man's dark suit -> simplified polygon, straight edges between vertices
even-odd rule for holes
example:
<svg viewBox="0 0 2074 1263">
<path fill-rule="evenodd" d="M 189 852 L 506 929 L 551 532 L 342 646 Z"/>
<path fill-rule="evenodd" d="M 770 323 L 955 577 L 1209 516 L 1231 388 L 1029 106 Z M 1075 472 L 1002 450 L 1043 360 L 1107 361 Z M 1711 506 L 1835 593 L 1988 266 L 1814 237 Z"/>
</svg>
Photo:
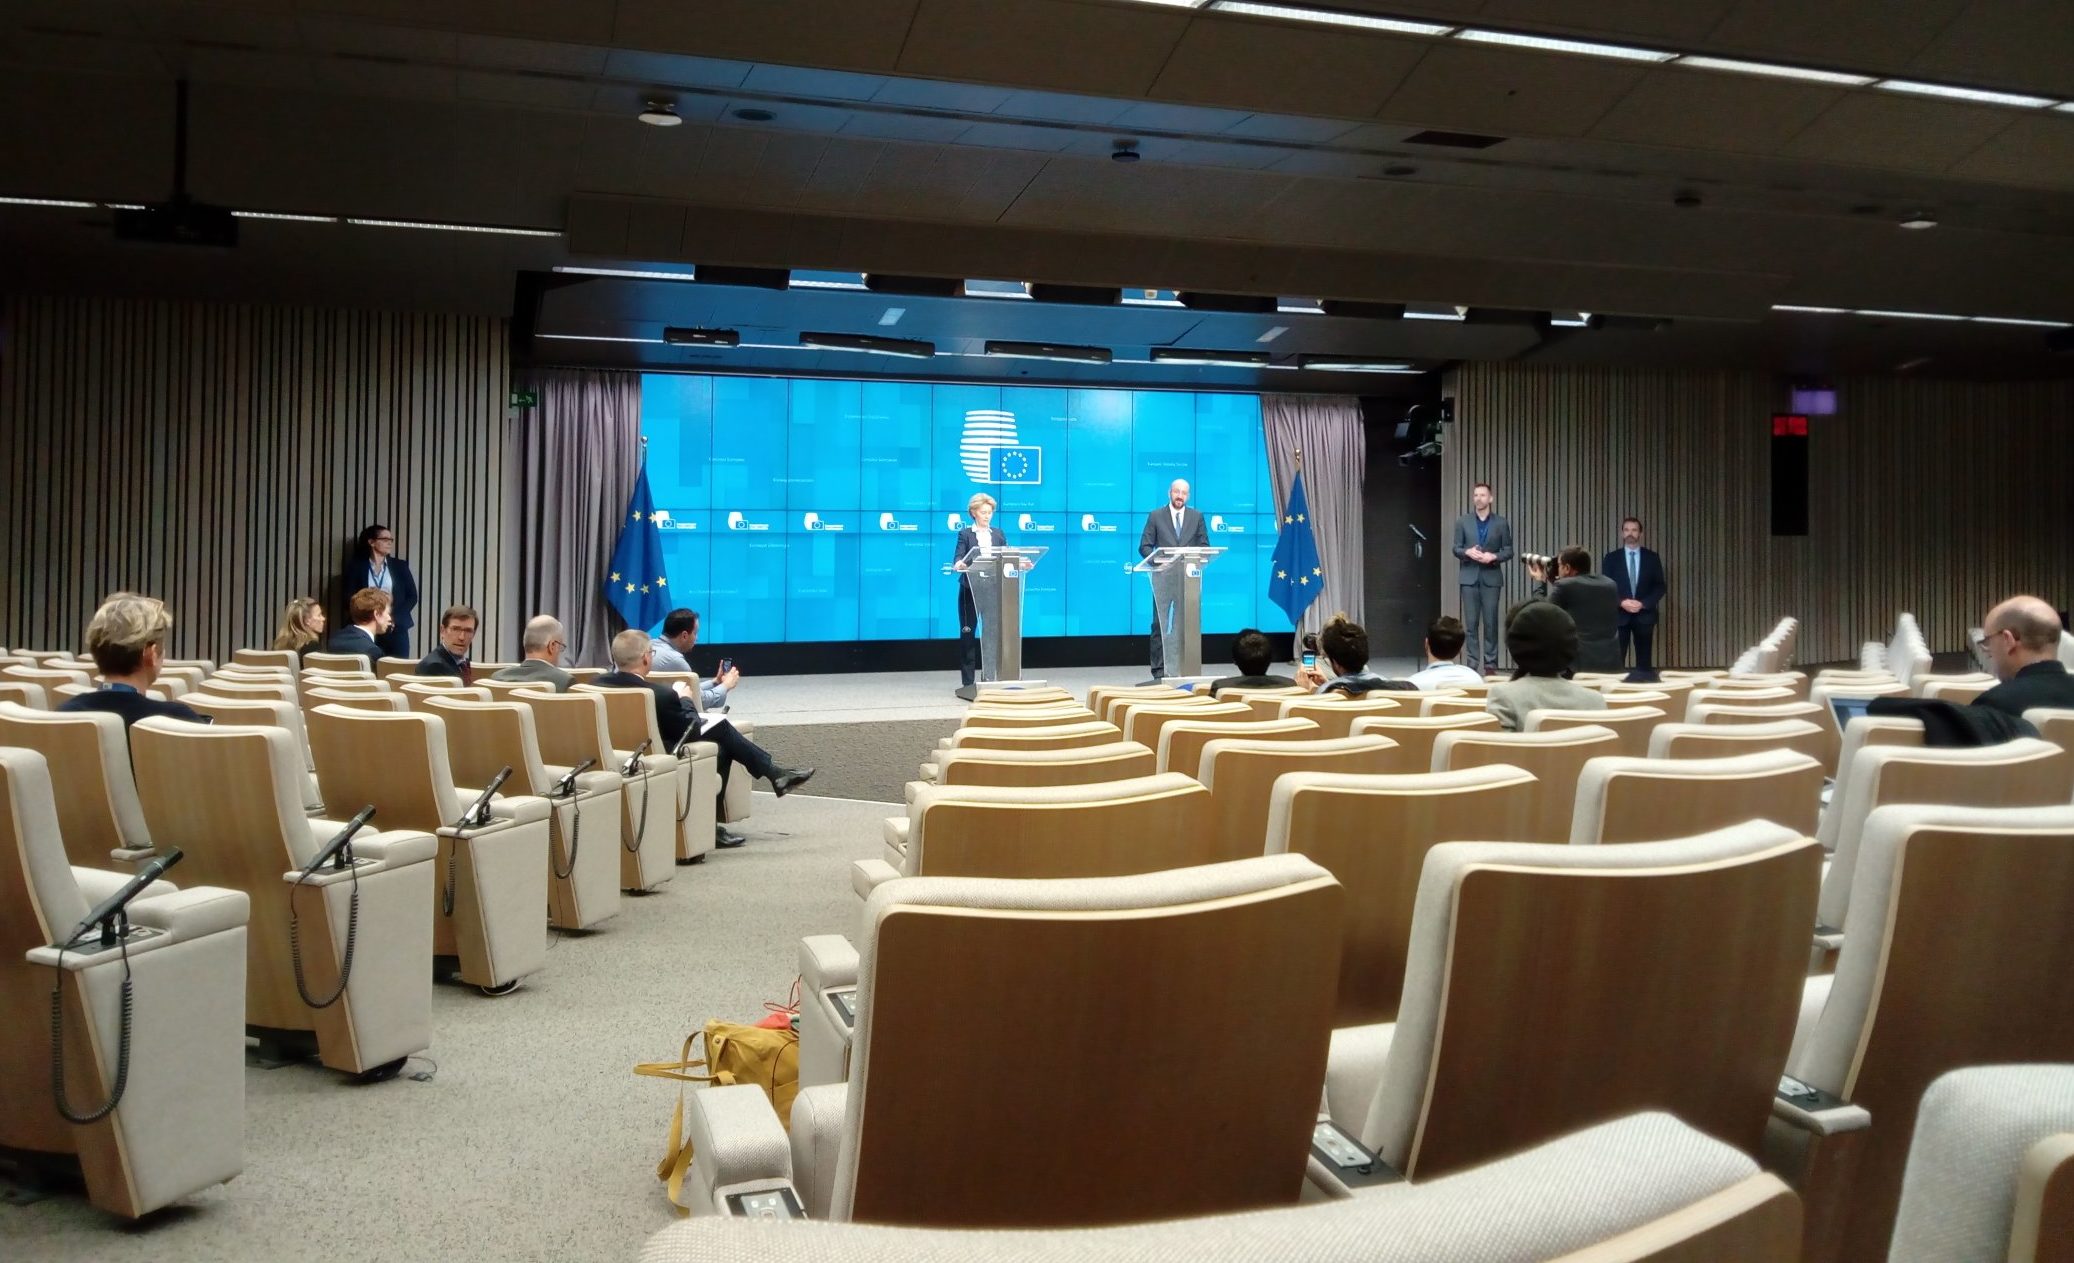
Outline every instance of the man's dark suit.
<svg viewBox="0 0 2074 1263">
<path fill-rule="evenodd" d="M 1625 663 L 1631 637 L 1635 647 L 1635 667 L 1640 670 L 1653 670 L 1653 637 L 1658 621 L 1658 606 L 1667 591 L 1667 581 L 1660 557 L 1655 551 L 1645 547 L 1638 550 L 1638 573 L 1634 582 L 1630 580 L 1626 548 L 1617 548 L 1607 553 L 1602 560 L 1601 572 L 1613 580 L 1620 600 L 1637 599 L 1644 608 L 1634 613 L 1618 610 L 1618 642 L 1621 664 Z"/>
<path fill-rule="evenodd" d="M 112 713 L 121 718 L 126 729 L 144 718 L 163 717 L 198 723 L 209 723 L 209 719 L 183 703 L 151 697 L 127 687 L 111 686 L 71 698 L 56 708 L 63 712 L 95 712 Z"/>
<path fill-rule="evenodd" d="M 414 624 L 414 613 L 419 600 L 419 590 L 408 562 L 392 556 L 386 565 L 391 583 L 391 629 L 377 638 L 381 648 L 380 656 L 410 658 L 409 633 Z M 363 560 L 349 561 L 344 578 L 344 598 L 348 603 L 354 593 L 372 586 L 369 564 Z"/>
<path fill-rule="evenodd" d="M 1556 579 L 1552 586 L 1545 583 L 1535 584 L 1534 596 L 1546 598 L 1569 613 L 1577 628 L 1578 652 L 1573 666 L 1578 671 L 1611 672 L 1621 670 L 1622 657 L 1616 638 L 1617 617 L 1620 613 L 1616 586 L 1608 576 L 1597 574 L 1581 574 Z"/>
<path fill-rule="evenodd" d="M 1177 675 L 1180 663 L 1178 608 L 1184 576 L 1179 568 L 1171 567 L 1150 574 L 1154 601 L 1153 618 L 1150 636 L 1150 664 L 1153 678 L 1164 678 L 1170 661 Z M 1174 517 L 1170 502 L 1152 511 L 1148 516 L 1139 545 L 1141 560 L 1158 549 L 1172 547 L 1208 547 L 1207 528 L 1202 514 L 1192 507 L 1183 508 L 1179 531 L 1175 529 Z"/>
<path fill-rule="evenodd" d="M 664 744 L 663 754 L 674 750 L 685 735 L 695 727 L 695 711 L 693 702 L 679 696 L 670 686 L 653 682 L 632 672 L 616 671 L 596 677 L 591 683 L 602 688 L 638 688 L 647 690 L 652 695 L 658 730 Z M 732 764 L 739 762 L 748 769 L 753 778 L 767 779 L 774 771 L 774 763 L 768 754 L 748 739 L 731 723 L 720 723 L 695 740 L 712 742 L 719 750 L 718 765 L 723 793 Z"/>
<path fill-rule="evenodd" d="M 473 669 L 471 660 L 454 657 L 442 644 L 435 644 L 430 652 L 420 660 L 414 671 L 417 676 L 460 678 L 466 686 L 473 683 Z"/>
<path fill-rule="evenodd" d="M 358 654 L 367 656 L 371 670 L 375 661 L 383 656 L 383 647 L 377 639 L 361 627 L 349 625 L 332 634 L 326 646 L 326 652 L 337 654 Z"/>
<path fill-rule="evenodd" d="M 1972 705 L 1991 707 L 2020 718 L 2025 710 L 2040 708 L 2074 708 L 2074 679 L 2062 663 L 2052 660 L 2041 660 L 2023 667 L 2010 679 L 1995 686 L 1975 698 Z"/>
<path fill-rule="evenodd" d="M 980 622 L 980 613 L 969 575 L 961 573 L 959 577 L 958 612 L 960 627 L 961 685 L 972 686 L 983 664 L 980 640 L 977 632 Z M 958 532 L 952 562 L 961 561 L 980 544 L 976 526 L 967 525 Z M 1001 528 L 990 526 L 991 544 L 997 548 L 1006 546 L 1005 534 Z"/>
<path fill-rule="evenodd" d="M 1452 552 L 1459 562 L 1460 616 L 1466 632 L 1462 663 L 1487 675 L 1495 671 L 1504 629 L 1500 621 L 1499 608 L 1503 579 L 1501 566 L 1514 558 L 1514 539 L 1509 521 L 1494 511 L 1485 520 L 1486 539 L 1483 547 L 1497 558 L 1489 563 L 1475 561 L 1465 556 L 1469 549 L 1478 546 L 1477 531 L 1479 520 L 1473 510 L 1460 516 L 1453 527 Z"/>
</svg>

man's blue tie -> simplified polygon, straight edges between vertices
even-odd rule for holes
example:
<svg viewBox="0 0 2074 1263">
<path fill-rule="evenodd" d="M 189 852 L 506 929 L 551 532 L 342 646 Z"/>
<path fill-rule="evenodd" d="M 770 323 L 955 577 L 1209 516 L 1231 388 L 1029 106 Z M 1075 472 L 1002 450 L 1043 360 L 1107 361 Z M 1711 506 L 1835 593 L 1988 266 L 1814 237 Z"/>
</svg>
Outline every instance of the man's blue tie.
<svg viewBox="0 0 2074 1263">
<path fill-rule="evenodd" d="M 1627 552 L 1631 598 L 1638 589 L 1639 584 L 1638 567 L 1638 555 L 1633 549 Z"/>
</svg>

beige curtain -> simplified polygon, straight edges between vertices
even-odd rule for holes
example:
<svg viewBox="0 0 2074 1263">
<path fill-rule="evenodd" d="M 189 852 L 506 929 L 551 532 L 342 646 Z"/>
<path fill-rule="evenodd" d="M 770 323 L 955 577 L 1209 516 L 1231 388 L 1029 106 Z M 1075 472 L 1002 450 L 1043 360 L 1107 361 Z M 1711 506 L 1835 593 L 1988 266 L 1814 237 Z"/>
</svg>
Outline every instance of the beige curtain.
<svg viewBox="0 0 2074 1263">
<path fill-rule="evenodd" d="M 583 370 L 550 370 L 539 375 L 539 405 L 521 414 L 512 454 L 518 508 L 511 518 L 520 565 L 517 616 L 522 620 L 547 612 L 563 621 L 570 641 L 565 661 L 573 665 L 608 665 L 610 637 L 622 628 L 619 618 L 603 599 L 601 581 L 615 547 L 622 513 L 641 464 L 640 377 L 636 373 Z"/>
<path fill-rule="evenodd" d="M 1365 434 L 1358 400 L 1345 397 L 1294 395 L 1262 395 L 1262 413 L 1278 518 L 1296 474 L 1296 452 L 1302 452 L 1306 494 L 1325 584 L 1323 593 L 1304 614 L 1302 630 L 1316 630 L 1333 614 L 1343 610 L 1355 621 L 1365 625 L 1361 512 L 1365 459 Z"/>
</svg>

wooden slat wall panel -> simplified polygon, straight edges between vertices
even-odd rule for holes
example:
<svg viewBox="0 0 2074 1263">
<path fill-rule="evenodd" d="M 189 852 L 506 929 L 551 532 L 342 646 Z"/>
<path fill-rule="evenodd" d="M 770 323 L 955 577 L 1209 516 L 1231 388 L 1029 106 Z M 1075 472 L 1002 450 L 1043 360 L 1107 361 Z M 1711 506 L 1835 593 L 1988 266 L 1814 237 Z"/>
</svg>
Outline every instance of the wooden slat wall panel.
<svg viewBox="0 0 2074 1263">
<path fill-rule="evenodd" d="M 1443 455 L 1442 529 L 1450 532 L 1475 480 L 1490 481 L 1523 549 L 1549 553 L 1576 542 L 1598 557 L 1617 543 L 1618 519 L 1630 511 L 1642 517 L 1671 577 L 1656 659 L 1672 666 L 1724 665 L 1788 613 L 1804 621 L 1799 653 L 1803 663 L 1854 659 L 1862 641 L 1888 638 L 1899 611 L 1915 612 L 1933 651 L 1958 651 L 1986 608 L 2004 596 L 2028 590 L 2064 609 L 2074 588 L 2074 382 L 1987 384 L 1867 378 L 1838 381 L 1840 416 L 1812 420 L 1809 536 L 1775 539 L 1769 535 L 1769 416 L 1786 401 L 1769 374 L 1547 369 L 1504 365 L 1468 365 L 1449 375 L 1458 418 Z M 1459 609 L 1455 558 L 1442 559 L 1444 607 Z M 1504 599 L 1507 605 L 1529 594 L 1523 567 L 1513 567 Z"/>
<path fill-rule="evenodd" d="M 349 539 L 371 519 L 391 524 L 424 589 L 412 649 L 428 647 L 441 606 L 463 600 L 483 610 L 480 656 L 515 657 L 518 628 L 503 626 L 505 576 L 515 563 L 504 540 L 508 375 L 506 332 L 502 320 L 207 304 L 0 297 L 0 429 L 8 459 L 0 477 L 0 645 L 78 650 L 86 621 L 103 594 L 126 587 L 162 597 L 175 613 L 174 656 L 227 659 L 235 648 L 269 643 L 286 600 L 301 593 L 330 597 Z"/>
</svg>

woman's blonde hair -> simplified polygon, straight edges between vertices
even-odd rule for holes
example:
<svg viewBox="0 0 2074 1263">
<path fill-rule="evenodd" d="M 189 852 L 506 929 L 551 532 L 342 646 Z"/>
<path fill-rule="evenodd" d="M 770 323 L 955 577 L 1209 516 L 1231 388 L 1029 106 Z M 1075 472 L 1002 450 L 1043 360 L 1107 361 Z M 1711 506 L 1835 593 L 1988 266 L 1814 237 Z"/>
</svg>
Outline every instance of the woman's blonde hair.
<svg viewBox="0 0 2074 1263">
<path fill-rule="evenodd" d="M 998 508 L 998 503 L 994 497 L 983 491 L 974 494 L 968 501 L 968 514 L 972 513 L 975 508 L 982 502 L 993 508 Z"/>
<path fill-rule="evenodd" d="M 317 641 L 317 634 L 308 628 L 306 621 L 310 611 L 320 605 L 316 599 L 308 597 L 297 597 L 289 602 L 284 611 L 279 629 L 273 645 L 274 649 L 299 651 Z"/>
<path fill-rule="evenodd" d="M 173 622 L 172 616 L 164 604 L 157 599 L 130 592 L 118 592 L 110 595 L 96 611 L 86 630 L 86 647 L 104 676 L 132 674 L 139 669 L 144 653 L 153 646 L 162 646 Z"/>
</svg>

